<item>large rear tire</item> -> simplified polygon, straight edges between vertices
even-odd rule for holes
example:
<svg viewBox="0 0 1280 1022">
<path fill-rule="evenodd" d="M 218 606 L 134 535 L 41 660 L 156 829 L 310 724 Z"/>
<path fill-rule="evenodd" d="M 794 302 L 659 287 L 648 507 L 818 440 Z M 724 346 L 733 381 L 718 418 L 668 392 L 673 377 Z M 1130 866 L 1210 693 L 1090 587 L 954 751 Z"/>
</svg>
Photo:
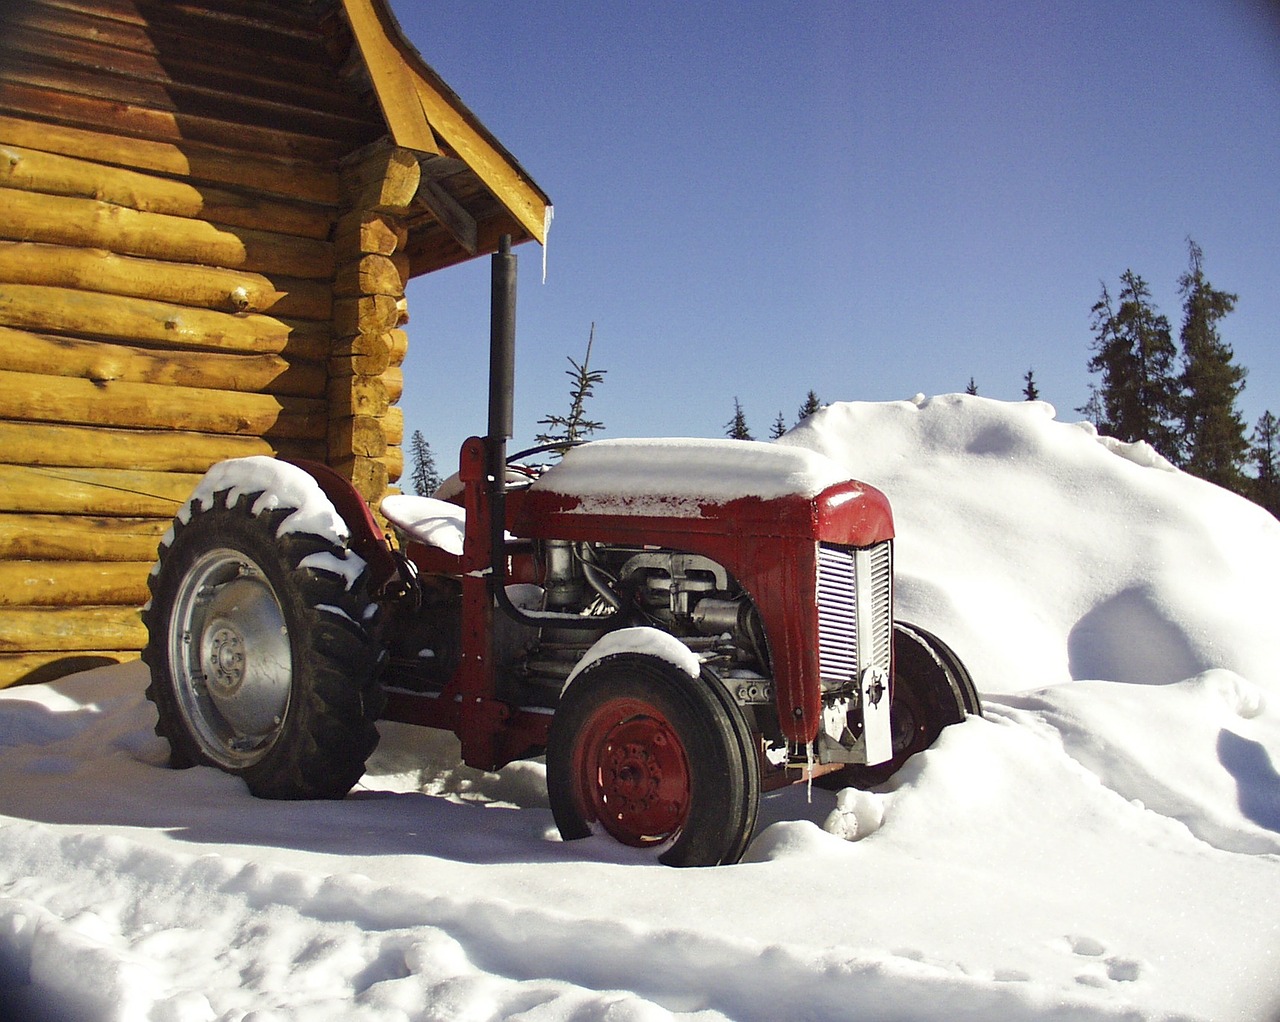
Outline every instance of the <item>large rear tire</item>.
<svg viewBox="0 0 1280 1022">
<path fill-rule="evenodd" d="M 546 746 L 549 800 L 557 824 L 565 840 L 586 837 L 598 828 L 624 844 L 639 847 L 665 847 L 659 861 L 672 866 L 698 866 L 734 863 L 742 857 L 754 829 L 760 798 L 759 763 L 751 733 L 738 706 L 713 677 L 694 678 L 658 656 L 624 652 L 597 660 L 572 681 L 559 703 Z"/>
<path fill-rule="evenodd" d="M 824 777 L 824 787 L 845 787 L 870 788 L 883 783 L 895 774 L 910 757 L 932 746 L 946 726 L 964 721 L 966 714 L 981 714 L 980 699 L 967 669 L 951 649 L 941 640 L 918 626 L 894 622 L 894 664 L 895 680 L 891 709 L 893 756 L 888 762 L 874 766 L 851 765 Z"/>
<path fill-rule="evenodd" d="M 373 634 L 378 608 L 368 594 L 368 567 L 333 537 L 278 529 L 296 508 L 275 507 L 258 492 L 241 494 L 228 505 L 229 489 L 214 494 L 210 503 L 193 502 L 187 522 L 178 520 L 150 580 L 151 601 L 143 616 L 150 637 L 143 655 L 152 675 L 147 695 L 158 711 L 157 734 L 169 740 L 172 766 L 210 765 L 243 778 L 254 795 L 271 798 L 342 798 L 358 780 L 379 737 L 374 723 L 385 701 L 376 675 L 380 656 Z"/>
</svg>

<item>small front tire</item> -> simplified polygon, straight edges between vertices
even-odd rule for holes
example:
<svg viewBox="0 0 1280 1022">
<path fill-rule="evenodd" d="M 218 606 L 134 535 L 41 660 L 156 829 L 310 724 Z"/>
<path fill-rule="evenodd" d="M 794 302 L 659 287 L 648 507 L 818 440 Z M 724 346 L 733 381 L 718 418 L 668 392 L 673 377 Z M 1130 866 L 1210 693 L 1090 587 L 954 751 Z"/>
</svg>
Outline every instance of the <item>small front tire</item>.
<svg viewBox="0 0 1280 1022">
<path fill-rule="evenodd" d="M 570 683 L 553 718 L 547 746 L 547 776 L 550 805 L 564 839 L 587 837 L 597 827 L 625 845 L 664 848 L 659 861 L 678 867 L 736 863 L 744 852 L 754 829 L 760 798 L 759 764 L 750 732 L 736 703 L 710 677 L 694 678 L 662 658 L 637 653 L 621 653 L 597 660 Z"/>
</svg>

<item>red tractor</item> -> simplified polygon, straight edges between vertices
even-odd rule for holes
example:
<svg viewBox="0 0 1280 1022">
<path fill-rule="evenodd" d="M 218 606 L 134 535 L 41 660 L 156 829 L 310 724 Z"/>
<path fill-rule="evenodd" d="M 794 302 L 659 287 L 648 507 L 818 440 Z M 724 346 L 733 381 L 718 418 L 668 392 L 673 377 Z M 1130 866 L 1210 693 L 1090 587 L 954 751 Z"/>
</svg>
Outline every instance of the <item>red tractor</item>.
<svg viewBox="0 0 1280 1022">
<path fill-rule="evenodd" d="M 601 830 L 627 845 L 654 847 L 671 866 L 733 863 L 748 847 L 762 791 L 807 778 L 864 786 L 881 782 L 948 725 L 980 710 L 975 688 L 957 657 L 935 637 L 893 618 L 893 521 L 887 498 L 817 453 L 783 445 L 727 440 L 602 440 L 573 447 L 545 472 L 509 466 L 514 355 L 515 260 L 506 241 L 494 257 L 489 436 L 465 441 L 450 500 L 392 495 L 381 504 L 394 540 L 348 482 L 323 465 L 252 457 L 219 463 L 205 476 L 162 542 L 147 609 L 149 688 L 175 766 L 211 765 L 242 777 L 255 795 L 274 798 L 341 798 L 357 782 L 376 743 L 379 717 L 454 731 L 466 763 L 485 770 L 544 752 L 552 814 L 566 840 Z"/>
</svg>

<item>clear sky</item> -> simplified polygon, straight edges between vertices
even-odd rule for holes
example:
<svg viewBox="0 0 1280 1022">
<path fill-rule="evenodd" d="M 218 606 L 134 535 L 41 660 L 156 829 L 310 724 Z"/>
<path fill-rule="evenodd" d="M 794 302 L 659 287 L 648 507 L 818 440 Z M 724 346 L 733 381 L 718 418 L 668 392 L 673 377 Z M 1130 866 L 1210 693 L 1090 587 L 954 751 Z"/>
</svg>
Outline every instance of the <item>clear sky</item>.
<svg viewBox="0 0 1280 1022">
<path fill-rule="evenodd" d="M 538 247 L 521 246 L 515 446 L 531 443 L 540 416 L 568 411 L 567 355 L 581 359 L 592 321 L 597 325 L 593 365 L 608 372 L 587 412 L 607 425 L 605 436 L 722 435 L 737 396 L 754 433 L 763 438 L 780 410 L 789 426 L 810 387 L 824 400 L 887 400 L 962 391 L 972 376 L 983 396 L 1020 400 L 1026 370 L 1065 421 L 1088 399 L 1089 308 L 1127 267 L 1142 275 L 1177 332 L 1181 317 L 1176 281 L 1187 265 L 1187 237 L 1202 246 L 1209 282 L 1241 297 L 1221 331 L 1250 375 L 1240 406 L 1250 427 L 1266 408 L 1280 415 L 1280 14 L 1261 0 L 1121 2 L 786 2 L 504 3 L 392 0 L 410 40 L 550 196 L 556 206 L 544 285 Z M 413 281 L 404 398 L 406 433 L 421 429 L 448 475 L 464 437 L 485 432 L 488 259 Z"/>
</svg>

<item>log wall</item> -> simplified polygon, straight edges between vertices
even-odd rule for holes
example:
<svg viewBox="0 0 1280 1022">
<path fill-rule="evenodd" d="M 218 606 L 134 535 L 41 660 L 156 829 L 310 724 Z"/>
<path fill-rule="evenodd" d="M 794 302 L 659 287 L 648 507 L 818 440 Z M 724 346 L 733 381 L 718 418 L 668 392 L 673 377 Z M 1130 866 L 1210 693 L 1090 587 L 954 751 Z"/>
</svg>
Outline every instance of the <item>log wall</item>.
<svg viewBox="0 0 1280 1022">
<path fill-rule="evenodd" d="M 418 186 L 418 158 L 389 144 L 380 114 L 349 59 L 351 40 L 337 9 L 327 0 L 216 0 L 178 4 L 163 0 L 10 0 L 0 11 L 0 685 L 45 678 L 95 662 L 132 658 L 145 641 L 138 614 L 159 537 L 204 470 L 225 457 L 260 454 L 327 460 L 374 502 L 401 473 L 403 420 L 397 407 L 405 346 L 406 217 Z"/>
</svg>

